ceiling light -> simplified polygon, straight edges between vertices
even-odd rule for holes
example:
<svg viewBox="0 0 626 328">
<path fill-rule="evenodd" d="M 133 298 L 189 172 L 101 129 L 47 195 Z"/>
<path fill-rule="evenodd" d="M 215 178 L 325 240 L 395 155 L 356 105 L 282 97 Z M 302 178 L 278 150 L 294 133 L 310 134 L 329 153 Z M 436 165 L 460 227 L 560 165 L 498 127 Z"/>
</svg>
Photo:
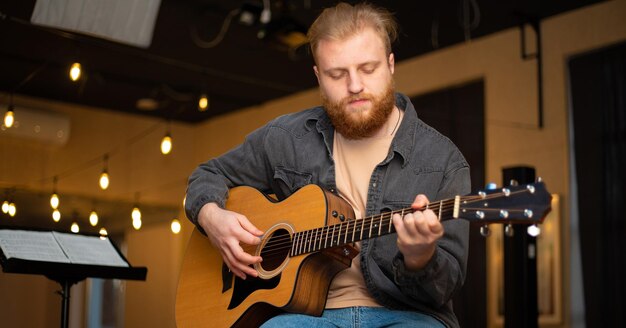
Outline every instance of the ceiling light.
<svg viewBox="0 0 626 328">
<path fill-rule="evenodd" d="M 54 209 L 53 214 L 52 212 L 52 217 L 54 222 L 59 222 L 61 218 L 61 214 L 59 210 L 58 209 Z"/>
<path fill-rule="evenodd" d="M 141 218 L 141 212 L 138 206 L 135 206 L 132 211 L 131 216 L 132 220 L 134 221 L 139 220 L 140 222 Z"/>
<path fill-rule="evenodd" d="M 69 72 L 70 79 L 73 81 L 77 81 L 80 78 L 81 74 L 81 64 L 77 62 L 74 62 L 71 66 Z"/>
<path fill-rule="evenodd" d="M 4 214 L 8 214 L 9 208 L 9 203 L 6 199 L 2 204 L 1 209 Z"/>
<path fill-rule="evenodd" d="M 172 139 L 169 133 L 169 131 L 163 138 L 161 142 L 161 150 L 162 154 L 166 155 L 170 153 L 172 149 L 173 144 L 172 143 Z"/>
<path fill-rule="evenodd" d="M 198 101 L 198 110 L 202 112 L 207 110 L 209 105 L 209 100 L 207 95 L 203 93 L 200 97 Z"/>
<path fill-rule="evenodd" d="M 179 220 L 177 219 L 173 219 L 171 223 L 171 231 L 175 234 L 176 234 L 180 233 L 181 229 L 181 224 Z"/>
<path fill-rule="evenodd" d="M 4 117 L 4 126 L 8 127 L 6 128 L 10 128 L 12 127 L 15 120 L 14 115 L 14 108 L 13 104 L 10 104 L 8 107 Z"/>
<path fill-rule="evenodd" d="M 8 206 L 8 214 L 12 217 L 14 217 L 16 213 L 16 205 L 12 202 L 10 202 Z"/>
<path fill-rule="evenodd" d="M 72 233 L 78 233 L 80 229 L 77 223 L 75 222 L 73 222 L 70 229 Z"/>
<path fill-rule="evenodd" d="M 92 226 L 96 226 L 98 223 L 98 219 L 99 219 L 97 214 L 95 210 L 92 210 L 89 217 L 89 221 Z"/>
<path fill-rule="evenodd" d="M 108 235 L 108 234 L 107 230 L 103 227 L 99 230 L 99 234 L 101 235 L 101 238 Z"/>
<path fill-rule="evenodd" d="M 52 208 L 53 209 L 57 209 L 59 205 L 60 202 L 59 199 L 56 189 L 58 178 L 55 176 L 53 180 L 53 192 L 50 198 L 50 204 Z"/>
<path fill-rule="evenodd" d="M 109 177 L 107 170 L 108 164 L 108 154 L 105 154 L 103 160 L 103 169 L 99 179 L 99 185 L 102 190 L 106 190 L 108 187 L 110 182 Z"/>
</svg>

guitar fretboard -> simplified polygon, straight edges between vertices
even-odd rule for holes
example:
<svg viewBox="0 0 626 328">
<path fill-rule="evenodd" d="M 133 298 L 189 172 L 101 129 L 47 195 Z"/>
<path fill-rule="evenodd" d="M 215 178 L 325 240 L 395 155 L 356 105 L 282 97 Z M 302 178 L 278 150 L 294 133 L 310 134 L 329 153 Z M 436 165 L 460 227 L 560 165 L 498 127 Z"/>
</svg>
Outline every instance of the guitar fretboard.
<svg viewBox="0 0 626 328">
<path fill-rule="evenodd" d="M 385 213 L 356 220 L 350 220 L 342 223 L 304 231 L 296 232 L 293 237 L 290 256 L 295 256 L 340 246 L 372 238 L 394 233 L 395 229 L 392 222 L 392 218 L 394 214 L 400 214 L 403 218 L 405 214 L 415 212 L 411 207 Z M 440 221 L 442 221 L 453 218 L 455 198 L 429 203 L 426 208 L 434 211 Z"/>
</svg>

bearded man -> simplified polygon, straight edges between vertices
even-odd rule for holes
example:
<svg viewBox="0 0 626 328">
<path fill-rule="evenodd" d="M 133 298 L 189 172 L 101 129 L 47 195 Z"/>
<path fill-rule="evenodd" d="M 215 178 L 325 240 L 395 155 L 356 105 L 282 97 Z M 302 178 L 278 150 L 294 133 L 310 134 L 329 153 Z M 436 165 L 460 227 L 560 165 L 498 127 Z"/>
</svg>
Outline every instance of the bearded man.
<svg viewBox="0 0 626 328">
<path fill-rule="evenodd" d="M 393 77 L 395 64 L 391 46 L 397 35 L 397 25 L 389 11 L 366 4 L 351 5 L 342 3 L 323 11 L 309 29 L 308 36 L 315 65 L 313 69 L 319 84 L 322 106 L 279 117 L 249 135 L 243 144 L 201 165 L 190 175 L 185 208 L 188 217 L 221 253 L 225 265 L 239 279 L 260 279 L 253 265 L 263 261 L 261 256 L 244 252 L 240 244 L 259 245 L 263 234 L 247 217 L 224 208 L 230 187 L 247 185 L 284 200 L 305 185 L 316 184 L 341 197 L 352 206 L 357 219 L 411 206 L 415 210 L 402 216 L 395 214 L 392 220 L 396 233 L 377 238 L 363 240 L 353 245 L 358 252 L 348 268 L 335 274 L 328 288 L 324 310 L 320 317 L 296 313 L 283 313 L 265 322 L 264 327 L 343 327 L 362 326 L 459 327 L 451 305 L 451 297 L 462 286 L 465 279 L 468 241 L 468 224 L 460 220 L 440 222 L 434 212 L 426 208 L 429 199 L 447 199 L 470 192 L 469 165 L 452 142 L 419 119 L 408 97 L 394 91 Z"/>
</svg>

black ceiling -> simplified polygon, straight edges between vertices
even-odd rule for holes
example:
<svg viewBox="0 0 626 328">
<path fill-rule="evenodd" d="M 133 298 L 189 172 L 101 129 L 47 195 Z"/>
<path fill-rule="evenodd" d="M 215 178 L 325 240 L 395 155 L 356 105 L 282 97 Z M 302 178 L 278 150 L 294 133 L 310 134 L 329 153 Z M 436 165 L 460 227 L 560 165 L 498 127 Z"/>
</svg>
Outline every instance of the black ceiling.
<svg viewBox="0 0 626 328">
<path fill-rule="evenodd" d="M 290 50 L 273 37 L 285 31 L 305 31 L 321 9 L 333 5 L 337 1 L 271 1 L 272 21 L 266 26 L 240 24 L 236 15 L 220 43 L 210 48 L 200 48 L 193 39 L 194 31 L 204 42 L 216 38 L 228 14 L 240 8 L 261 8 L 264 1 L 200 0 L 162 0 L 151 44 L 146 50 L 80 34 L 40 27 L 29 23 L 36 0 L 4 1 L 0 3 L 0 91 L 14 93 L 187 122 L 199 122 L 215 116 L 264 102 L 316 86 L 316 81 L 312 72 L 312 60 L 304 47 Z M 540 19 L 600 1 L 596 0 L 519 0 L 513 1 L 448 0 L 442 1 L 370 1 L 386 7 L 396 14 L 401 28 L 400 40 L 393 46 L 397 61 L 409 58 L 515 26 L 528 19 Z M 78 82 L 71 82 L 66 75 L 70 65 L 76 58 L 82 62 L 86 76 Z M 210 96 L 210 109 L 204 112 L 197 111 L 197 96 L 204 91 Z M 159 107 L 153 110 L 138 110 L 137 99 L 150 98 L 158 101 Z M 259 38 L 259 31 L 266 31 L 265 38 Z M 0 103 L 6 103 L 8 99 L 0 99 Z"/>
</svg>

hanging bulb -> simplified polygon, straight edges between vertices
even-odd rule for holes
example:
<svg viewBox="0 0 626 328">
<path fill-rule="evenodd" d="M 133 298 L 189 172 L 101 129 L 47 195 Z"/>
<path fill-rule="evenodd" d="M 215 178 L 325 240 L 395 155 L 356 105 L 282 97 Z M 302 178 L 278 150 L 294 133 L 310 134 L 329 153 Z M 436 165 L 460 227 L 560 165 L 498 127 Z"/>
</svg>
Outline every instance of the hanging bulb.
<svg viewBox="0 0 626 328">
<path fill-rule="evenodd" d="M 168 132 L 163 138 L 161 144 L 161 150 L 162 154 L 166 155 L 170 153 L 172 149 L 172 139 Z"/>
<path fill-rule="evenodd" d="M 181 224 L 179 220 L 177 219 L 173 219 L 171 223 L 171 231 L 175 234 L 176 234 L 180 233 L 181 229 Z"/>
<path fill-rule="evenodd" d="M 53 214 L 52 212 L 52 217 L 54 222 L 59 222 L 61 218 L 61 214 L 59 210 L 58 209 L 54 209 Z"/>
<path fill-rule="evenodd" d="M 50 200 L 50 204 L 52 208 L 53 209 L 57 209 L 59 205 L 59 198 L 57 194 L 55 193 L 54 192 L 51 196 Z"/>
<path fill-rule="evenodd" d="M 209 102 L 207 94 L 202 93 L 198 101 L 198 110 L 202 112 L 207 110 L 209 105 Z"/>
<path fill-rule="evenodd" d="M 101 235 L 101 237 L 107 236 L 108 234 L 107 230 L 103 227 L 99 230 L 99 234 Z"/>
<path fill-rule="evenodd" d="M 105 171 L 103 171 L 100 176 L 99 183 L 100 187 L 102 190 L 106 190 L 108 188 L 109 184 L 109 177 L 107 172 Z"/>
<path fill-rule="evenodd" d="M 71 67 L 69 73 L 70 78 L 72 81 L 76 81 L 80 78 L 81 74 L 81 64 L 77 62 L 76 62 L 71 65 Z"/>
<path fill-rule="evenodd" d="M 75 222 L 73 222 L 70 229 L 72 233 L 78 233 L 80 229 L 79 228 L 78 224 Z"/>
<path fill-rule="evenodd" d="M 10 202 L 8 206 L 8 214 L 12 217 L 14 217 L 16 213 L 16 205 L 12 202 Z"/>
<path fill-rule="evenodd" d="M 131 216 L 134 222 L 136 220 L 141 220 L 141 212 L 138 206 L 135 206 L 132 211 Z"/>
<path fill-rule="evenodd" d="M 12 127 L 15 120 L 14 115 L 13 106 L 11 103 L 8 108 L 6 114 L 5 112 L 4 120 L 4 124 L 7 128 L 11 128 Z"/>
<path fill-rule="evenodd" d="M 140 218 L 138 219 L 134 219 L 132 220 L 132 224 L 135 230 L 139 230 L 141 227 L 142 226 L 142 222 Z"/>
<path fill-rule="evenodd" d="M 92 210 L 89 217 L 89 221 L 92 226 L 96 226 L 98 224 L 98 220 L 99 220 L 98 216 L 95 210 Z"/>
<path fill-rule="evenodd" d="M 9 208 L 9 203 L 6 199 L 2 204 L 1 209 L 4 214 L 8 214 Z"/>
<path fill-rule="evenodd" d="M 102 190 L 106 190 L 109 186 L 110 180 L 109 181 L 108 168 L 108 154 L 105 154 L 103 160 L 103 169 L 99 179 L 99 185 Z"/>
</svg>

